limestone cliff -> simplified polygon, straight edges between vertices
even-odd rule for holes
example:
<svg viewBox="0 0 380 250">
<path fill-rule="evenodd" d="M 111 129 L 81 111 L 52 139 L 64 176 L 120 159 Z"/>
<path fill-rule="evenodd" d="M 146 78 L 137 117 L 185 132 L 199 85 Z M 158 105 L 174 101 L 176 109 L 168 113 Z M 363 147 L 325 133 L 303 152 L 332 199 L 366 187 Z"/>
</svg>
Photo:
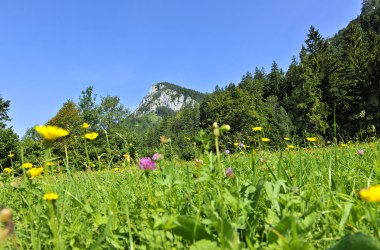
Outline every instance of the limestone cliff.
<svg viewBox="0 0 380 250">
<path fill-rule="evenodd" d="M 163 115 L 167 113 L 174 112 L 178 111 L 184 107 L 189 105 L 193 105 L 200 102 L 203 98 L 204 94 L 194 90 L 184 88 L 177 85 L 172 84 L 165 82 L 161 83 L 153 84 L 148 94 L 144 97 L 139 106 L 134 113 L 138 116 L 150 113 L 155 113 L 159 115 Z"/>
</svg>

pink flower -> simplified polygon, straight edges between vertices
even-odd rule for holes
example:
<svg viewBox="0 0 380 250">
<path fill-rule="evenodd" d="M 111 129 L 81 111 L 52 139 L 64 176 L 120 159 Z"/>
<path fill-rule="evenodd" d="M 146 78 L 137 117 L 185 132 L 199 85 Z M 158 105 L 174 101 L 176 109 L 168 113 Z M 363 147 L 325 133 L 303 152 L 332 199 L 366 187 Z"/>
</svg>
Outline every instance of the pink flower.
<svg viewBox="0 0 380 250">
<path fill-rule="evenodd" d="M 232 177 L 236 175 L 234 173 L 232 167 L 230 167 L 226 169 L 226 174 L 228 177 Z"/>
<path fill-rule="evenodd" d="M 152 158 L 147 157 L 143 157 L 145 158 L 140 159 L 140 169 L 145 170 L 155 170 L 156 168 L 156 164 L 155 162 L 150 159 Z"/>
<path fill-rule="evenodd" d="M 152 156 L 152 160 L 154 161 L 158 161 L 163 159 L 163 155 L 159 154 L 160 153 L 156 153 Z"/>
<path fill-rule="evenodd" d="M 362 149 L 358 150 L 358 154 L 362 156 L 363 154 L 364 156 L 364 151 L 365 150 Z"/>
</svg>

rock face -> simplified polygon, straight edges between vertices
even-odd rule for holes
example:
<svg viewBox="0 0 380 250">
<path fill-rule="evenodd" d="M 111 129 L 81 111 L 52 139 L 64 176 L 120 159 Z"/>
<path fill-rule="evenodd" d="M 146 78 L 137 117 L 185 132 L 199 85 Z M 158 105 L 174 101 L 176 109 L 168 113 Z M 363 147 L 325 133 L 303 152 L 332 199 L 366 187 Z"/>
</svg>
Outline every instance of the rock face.
<svg viewBox="0 0 380 250">
<path fill-rule="evenodd" d="M 195 104 L 199 102 L 203 99 L 204 94 L 196 91 L 180 87 L 180 86 L 164 82 L 164 83 L 153 84 L 148 94 L 144 97 L 139 106 L 134 113 L 138 116 L 150 113 L 155 113 L 162 116 L 162 113 L 174 112 L 178 111 L 186 106 Z"/>
</svg>

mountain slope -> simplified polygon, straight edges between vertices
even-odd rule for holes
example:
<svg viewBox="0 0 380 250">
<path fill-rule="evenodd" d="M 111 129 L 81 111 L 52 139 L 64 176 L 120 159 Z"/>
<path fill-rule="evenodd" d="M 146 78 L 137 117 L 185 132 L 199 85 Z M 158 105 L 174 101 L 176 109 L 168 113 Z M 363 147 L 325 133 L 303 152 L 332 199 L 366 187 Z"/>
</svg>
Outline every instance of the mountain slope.
<svg viewBox="0 0 380 250">
<path fill-rule="evenodd" d="M 202 101 L 204 94 L 197 91 L 181 87 L 177 85 L 165 82 L 153 84 L 148 94 L 144 97 L 139 106 L 135 111 L 134 114 L 138 116 L 147 114 L 152 113 L 162 116 L 166 114 L 178 111 L 188 105 L 193 105 Z"/>
</svg>

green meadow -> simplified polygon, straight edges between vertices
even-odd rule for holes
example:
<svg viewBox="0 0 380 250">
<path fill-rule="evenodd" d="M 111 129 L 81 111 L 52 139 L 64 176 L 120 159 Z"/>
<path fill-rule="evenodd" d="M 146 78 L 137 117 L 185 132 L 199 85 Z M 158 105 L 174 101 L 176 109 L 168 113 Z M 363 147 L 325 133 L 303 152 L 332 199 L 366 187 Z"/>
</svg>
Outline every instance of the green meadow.
<svg viewBox="0 0 380 250">
<path fill-rule="evenodd" d="M 380 145 L 377 140 L 365 144 L 353 143 L 321 146 L 322 139 L 299 146 L 275 149 L 267 147 L 265 142 L 259 141 L 257 145 L 251 147 L 237 145 L 233 153 L 222 151 L 218 139 L 222 129 L 214 128 L 213 140 L 216 150 L 199 152 L 197 160 L 185 161 L 175 158 L 167 159 L 162 151 L 158 157 L 147 156 L 155 168 L 143 169 L 141 158 L 131 158 L 127 155 L 115 162 L 112 155 L 100 152 L 93 165 L 85 171 L 75 170 L 75 152 L 66 146 L 66 158 L 55 158 L 51 151 L 51 141 L 44 144 L 42 161 L 32 163 L 32 167 L 13 161 L 11 171 L 1 173 L 0 192 L 2 204 L 13 214 L 11 225 L 2 215 L 1 248 L 6 249 L 379 249 L 379 204 L 360 199 L 359 191 L 379 183 Z M 81 140 L 87 151 L 94 150 L 92 143 L 102 138 L 89 138 Z M 168 151 L 167 142 L 163 141 L 161 149 Z M 44 168 L 42 172 L 32 172 L 39 167 Z M 22 150 L 12 154 L 23 154 Z"/>
</svg>

